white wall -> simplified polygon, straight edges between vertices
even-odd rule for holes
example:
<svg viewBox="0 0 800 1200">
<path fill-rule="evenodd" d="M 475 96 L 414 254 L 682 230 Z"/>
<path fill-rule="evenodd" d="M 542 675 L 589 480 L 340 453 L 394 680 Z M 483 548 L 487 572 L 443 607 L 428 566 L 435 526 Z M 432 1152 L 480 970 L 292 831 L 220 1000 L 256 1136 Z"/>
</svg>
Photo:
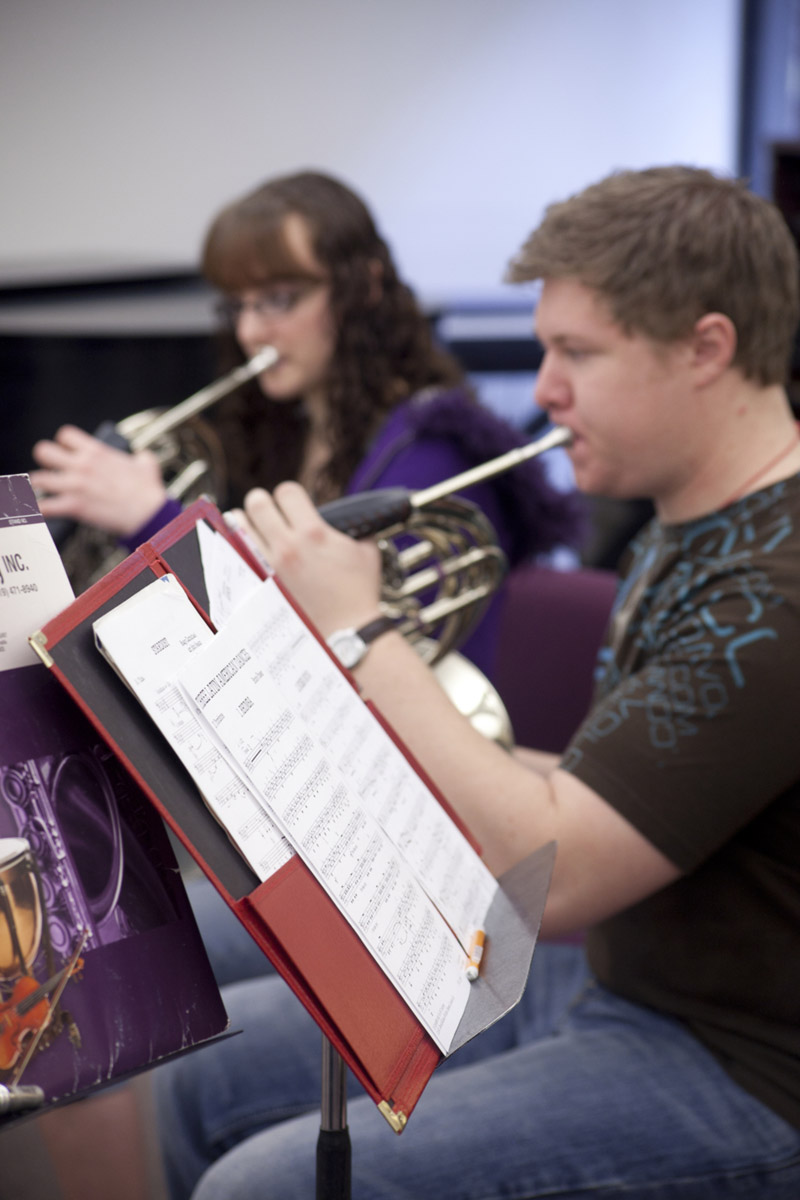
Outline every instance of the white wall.
<svg viewBox="0 0 800 1200">
<path fill-rule="evenodd" d="M 491 289 L 545 204 L 618 167 L 684 161 L 732 170 L 735 156 L 739 0 L 468 0 L 231 0 L 215 6 L 190 0 L 9 0 L 0 16 L 0 275 L 18 262 L 102 259 L 193 264 L 209 217 L 222 203 L 274 173 L 313 165 L 334 172 L 353 184 L 371 202 L 408 278 L 426 295 Z"/>
</svg>

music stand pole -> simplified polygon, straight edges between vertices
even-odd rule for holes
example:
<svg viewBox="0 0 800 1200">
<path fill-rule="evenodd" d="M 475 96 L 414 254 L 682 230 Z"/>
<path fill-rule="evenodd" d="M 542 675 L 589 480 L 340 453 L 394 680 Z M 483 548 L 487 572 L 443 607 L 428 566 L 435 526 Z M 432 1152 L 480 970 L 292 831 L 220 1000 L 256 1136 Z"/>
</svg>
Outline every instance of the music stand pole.
<svg viewBox="0 0 800 1200">
<path fill-rule="evenodd" d="M 317 1146 L 316 1167 L 316 1200 L 350 1200 L 351 1190 L 351 1147 L 346 1115 L 346 1068 L 343 1060 L 327 1038 L 323 1034 L 322 1055 L 321 1109 L 321 1123 Z"/>
</svg>

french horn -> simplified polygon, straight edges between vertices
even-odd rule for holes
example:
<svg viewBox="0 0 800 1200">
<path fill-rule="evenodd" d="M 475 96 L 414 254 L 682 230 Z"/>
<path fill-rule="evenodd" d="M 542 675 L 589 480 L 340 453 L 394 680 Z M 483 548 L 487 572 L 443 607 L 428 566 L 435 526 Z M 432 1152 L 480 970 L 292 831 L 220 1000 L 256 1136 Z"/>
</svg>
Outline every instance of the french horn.
<svg viewBox="0 0 800 1200">
<path fill-rule="evenodd" d="M 507 561 L 497 542 L 493 527 L 475 503 L 454 494 L 571 441 L 571 432 L 557 425 L 538 439 L 429 487 L 412 492 L 399 486 L 340 498 L 319 508 L 327 523 L 355 538 L 371 537 L 376 540 L 382 555 L 382 609 L 430 667 L 452 703 L 485 736 L 510 751 L 514 743 L 513 727 L 501 698 L 486 676 L 457 650 L 477 624 L 507 571 Z"/>
<path fill-rule="evenodd" d="M 168 496 L 187 504 L 203 494 L 216 500 L 225 494 L 227 478 L 225 453 L 218 437 L 201 415 L 206 409 L 272 365 L 279 356 L 274 348 L 266 346 L 250 359 L 169 409 L 163 410 L 151 409 L 133 414 L 116 423 L 104 422 L 94 433 L 102 442 L 133 453 L 146 449 L 152 450 L 158 460 Z M 126 555 L 114 536 L 87 525 L 58 519 L 47 522 L 74 590 L 79 593 L 104 575 Z"/>
<path fill-rule="evenodd" d="M 412 643 L 423 642 L 420 652 L 425 661 L 434 664 L 468 637 L 506 573 L 507 563 L 492 526 L 476 504 L 453 494 L 507 471 L 521 463 L 570 442 L 572 434 L 565 428 L 556 426 L 536 440 L 414 493 L 400 486 L 347 496 L 323 505 L 319 511 L 328 523 L 350 536 L 376 538 L 382 555 L 382 605 L 384 613 L 394 619 L 398 630 Z"/>
</svg>

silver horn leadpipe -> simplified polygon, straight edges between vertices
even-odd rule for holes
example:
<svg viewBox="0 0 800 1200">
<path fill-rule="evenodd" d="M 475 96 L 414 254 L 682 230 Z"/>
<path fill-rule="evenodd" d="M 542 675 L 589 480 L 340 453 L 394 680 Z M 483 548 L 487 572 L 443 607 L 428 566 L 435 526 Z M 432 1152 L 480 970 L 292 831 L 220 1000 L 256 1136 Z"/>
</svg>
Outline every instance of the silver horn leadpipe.
<svg viewBox="0 0 800 1200">
<path fill-rule="evenodd" d="M 341 531 L 357 538 L 375 535 L 379 531 L 408 520 L 411 515 L 461 490 L 502 473 L 553 448 L 570 444 L 573 433 L 564 427 L 556 426 L 541 437 L 438 483 L 413 492 L 401 487 L 379 489 L 340 498 L 322 506 L 319 511 L 326 521 Z"/>
<path fill-rule="evenodd" d="M 446 496 L 502 473 L 553 448 L 570 444 L 572 440 L 572 432 L 563 427 L 557 426 L 536 440 L 524 446 L 513 449 L 495 458 L 439 483 L 413 493 L 409 497 L 412 508 L 419 509 Z"/>
<path fill-rule="evenodd" d="M 271 346 L 265 346 L 250 359 L 217 380 L 206 386 L 152 420 L 143 431 L 129 439 L 129 447 L 132 453 L 148 448 L 162 436 L 201 412 L 224 396 L 270 367 L 278 360 L 278 352 Z"/>
</svg>

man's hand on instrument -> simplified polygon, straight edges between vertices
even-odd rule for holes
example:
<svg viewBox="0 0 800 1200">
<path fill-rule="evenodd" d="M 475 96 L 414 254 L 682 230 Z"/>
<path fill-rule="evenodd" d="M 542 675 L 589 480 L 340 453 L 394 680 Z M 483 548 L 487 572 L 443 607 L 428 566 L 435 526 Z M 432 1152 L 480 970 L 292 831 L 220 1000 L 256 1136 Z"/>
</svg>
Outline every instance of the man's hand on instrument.
<svg viewBox="0 0 800 1200">
<path fill-rule="evenodd" d="M 31 453 L 41 469 L 30 472 L 31 483 L 40 496 L 40 509 L 44 517 L 66 517 L 119 536 L 132 535 L 156 514 L 166 500 L 166 491 L 157 459 L 150 450 L 131 454 L 107 445 L 75 426 L 66 425 L 59 429 L 53 440 L 38 441 Z"/>
<path fill-rule="evenodd" d="M 338 629 L 350 626 L 358 628 L 376 617 L 379 611 L 380 581 L 380 553 L 373 542 L 355 540 L 335 530 L 320 517 L 309 496 L 299 484 L 287 481 L 277 487 L 272 496 L 262 489 L 254 489 L 244 498 L 249 535 L 255 538 L 278 577 L 325 636 Z"/>
</svg>

